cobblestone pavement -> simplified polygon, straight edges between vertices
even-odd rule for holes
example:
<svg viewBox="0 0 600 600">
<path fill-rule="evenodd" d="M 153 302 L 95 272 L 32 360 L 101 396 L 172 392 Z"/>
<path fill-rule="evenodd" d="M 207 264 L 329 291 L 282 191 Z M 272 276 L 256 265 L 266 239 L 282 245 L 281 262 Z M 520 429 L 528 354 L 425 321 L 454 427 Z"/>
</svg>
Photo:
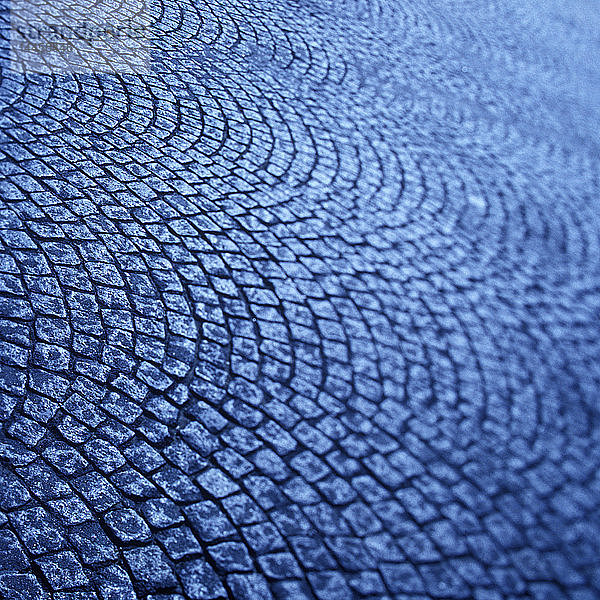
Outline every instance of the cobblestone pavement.
<svg viewBox="0 0 600 600">
<path fill-rule="evenodd" d="M 291 0 L 285 1 L 167 0 L 153 8 L 155 69 L 151 74 L 53 75 L 18 74 L 3 66 L 0 89 L 0 391 L 0 596 L 1 600 L 410 599 L 592 599 L 600 597 L 600 460 L 598 398 L 600 371 L 600 168 L 600 21 L 595 0 L 547 2 L 528 0 Z"/>
</svg>

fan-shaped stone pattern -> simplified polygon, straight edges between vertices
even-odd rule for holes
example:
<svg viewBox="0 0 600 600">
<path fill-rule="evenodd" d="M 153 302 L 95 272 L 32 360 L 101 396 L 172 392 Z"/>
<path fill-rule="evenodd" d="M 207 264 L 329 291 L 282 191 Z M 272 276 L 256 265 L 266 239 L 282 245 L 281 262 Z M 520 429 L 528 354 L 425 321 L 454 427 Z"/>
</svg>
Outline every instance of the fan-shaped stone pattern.
<svg viewBox="0 0 600 600">
<path fill-rule="evenodd" d="M 548 7 L 530 2 L 463 1 L 191 2 L 149 4 L 155 62 L 152 74 L 50 76 L 14 73 L 2 64 L 0 252 L 0 599 L 7 600 L 402 599 L 594 598 L 600 593 L 598 439 L 599 264 L 598 163 L 598 17 L 584 1 Z"/>
</svg>

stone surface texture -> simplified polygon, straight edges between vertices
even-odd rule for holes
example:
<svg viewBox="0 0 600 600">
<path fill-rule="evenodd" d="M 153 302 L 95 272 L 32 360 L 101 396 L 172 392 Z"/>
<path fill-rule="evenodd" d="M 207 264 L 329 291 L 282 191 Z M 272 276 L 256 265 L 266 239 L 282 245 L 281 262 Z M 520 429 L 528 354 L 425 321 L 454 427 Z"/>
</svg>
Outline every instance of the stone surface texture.
<svg viewBox="0 0 600 600">
<path fill-rule="evenodd" d="M 0 600 L 444 600 L 591 600 L 600 597 L 600 167 L 600 14 L 596 1 L 470 0 L 158 0 L 146 8 L 154 19 L 152 72 L 56 75 L 15 72 L 2 61 L 0 97 Z"/>
</svg>

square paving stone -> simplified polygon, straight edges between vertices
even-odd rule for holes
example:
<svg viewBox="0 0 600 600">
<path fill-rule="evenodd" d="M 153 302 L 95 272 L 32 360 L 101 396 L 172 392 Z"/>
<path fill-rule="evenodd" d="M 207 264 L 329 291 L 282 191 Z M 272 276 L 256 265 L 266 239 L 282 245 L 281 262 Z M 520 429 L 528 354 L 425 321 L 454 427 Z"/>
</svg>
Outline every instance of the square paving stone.
<svg viewBox="0 0 600 600">
<path fill-rule="evenodd" d="M 87 585 L 88 581 L 80 563 L 72 552 L 62 552 L 57 554 L 51 555 L 36 559 L 37 563 L 49 584 L 53 590 L 58 591 Z"/>
<path fill-rule="evenodd" d="M 171 588 L 177 585 L 177 581 L 170 565 L 164 553 L 157 546 L 147 546 L 145 547 L 132 549 L 124 552 L 125 559 L 133 575 L 136 588 L 143 592 L 154 592 Z"/>
<path fill-rule="evenodd" d="M 221 582 L 210 565 L 205 561 L 201 559 L 197 559 L 183 564 L 178 569 L 186 595 L 192 600 L 213 600 L 227 595 Z"/>
</svg>

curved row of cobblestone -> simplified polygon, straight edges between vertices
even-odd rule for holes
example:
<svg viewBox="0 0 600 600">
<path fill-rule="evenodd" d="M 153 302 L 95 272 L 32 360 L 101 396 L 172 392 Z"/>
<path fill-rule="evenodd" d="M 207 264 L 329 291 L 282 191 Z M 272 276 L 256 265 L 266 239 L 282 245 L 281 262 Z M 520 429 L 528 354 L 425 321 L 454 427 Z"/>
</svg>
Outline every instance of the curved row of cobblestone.
<svg viewBox="0 0 600 600">
<path fill-rule="evenodd" d="M 583 0 L 554 8 L 493 0 L 403 2 L 352 0 L 269 2 L 166 0 L 146 7 L 153 20 L 154 69 L 148 74 L 43 75 L 13 72 L 3 63 L 0 87 L 0 418 L 0 598 L 4 600 L 406 599 L 593 598 L 600 592 L 598 362 L 600 293 L 598 137 L 589 124 L 597 114 L 598 73 L 581 56 L 597 56 L 596 18 Z"/>
</svg>

